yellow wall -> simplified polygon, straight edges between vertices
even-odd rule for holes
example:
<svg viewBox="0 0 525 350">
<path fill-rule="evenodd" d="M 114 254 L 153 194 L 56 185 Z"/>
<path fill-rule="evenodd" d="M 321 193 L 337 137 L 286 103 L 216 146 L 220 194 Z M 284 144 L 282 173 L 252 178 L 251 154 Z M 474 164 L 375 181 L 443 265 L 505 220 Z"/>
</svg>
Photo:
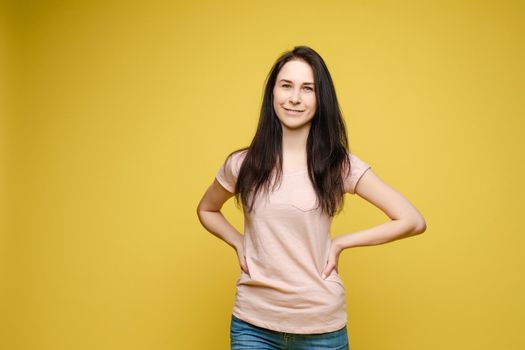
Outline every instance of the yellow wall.
<svg viewBox="0 0 525 350">
<path fill-rule="evenodd" d="M 8 97 L 10 83 L 9 72 L 9 40 L 11 36 L 8 30 L 6 4 L 0 1 L 0 316 L 0 347 L 2 347 L 3 331 L 7 325 L 8 305 L 7 284 L 9 283 L 8 272 L 8 239 L 9 235 L 8 220 L 9 216 L 8 211 L 8 181 L 9 131 L 12 114 L 9 106 L 13 100 Z"/>
<path fill-rule="evenodd" d="M 2 350 L 228 349 L 229 323 L 239 269 L 233 249 L 203 229 L 195 213 L 196 205 L 227 153 L 250 142 L 257 122 L 264 79 L 278 54 L 298 44 L 310 45 L 324 57 L 333 76 L 349 130 L 351 148 L 385 180 L 412 201 L 425 217 L 428 227 L 424 235 L 379 246 L 346 250 L 338 266 L 347 288 L 350 344 L 356 350 L 524 349 L 522 331 L 525 314 L 522 252 L 525 239 L 522 223 L 524 163 L 524 6 L 522 1 L 291 1 L 216 1 L 11 1 L 7 12 L 11 27 L 1 35 L 13 45 L 8 54 L 16 66 L 8 71 L 17 78 L 8 85 L 16 112 L 10 125 L 2 118 L 2 140 L 9 135 L 13 143 L 9 158 L 3 144 L 1 177 L 9 170 L 12 175 L 9 221 L 13 224 L 1 241 L 9 269 L 3 275 Z M 334 222 L 333 235 L 348 233 L 384 222 L 388 217 L 357 196 L 348 196 L 346 211 Z M 241 230 L 243 218 L 230 200 L 225 207 L 226 216 Z M 7 210 L 2 190 L 2 213 Z"/>
</svg>

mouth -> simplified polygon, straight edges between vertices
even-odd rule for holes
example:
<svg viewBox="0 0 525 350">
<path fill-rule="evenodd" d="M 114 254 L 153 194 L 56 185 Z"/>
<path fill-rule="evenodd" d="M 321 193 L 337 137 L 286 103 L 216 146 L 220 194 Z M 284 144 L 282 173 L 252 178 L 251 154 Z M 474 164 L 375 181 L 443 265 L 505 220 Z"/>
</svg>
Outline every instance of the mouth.
<svg viewBox="0 0 525 350">
<path fill-rule="evenodd" d="M 305 111 L 303 110 L 290 109 L 283 107 L 286 111 L 294 113 L 301 113 Z"/>
</svg>

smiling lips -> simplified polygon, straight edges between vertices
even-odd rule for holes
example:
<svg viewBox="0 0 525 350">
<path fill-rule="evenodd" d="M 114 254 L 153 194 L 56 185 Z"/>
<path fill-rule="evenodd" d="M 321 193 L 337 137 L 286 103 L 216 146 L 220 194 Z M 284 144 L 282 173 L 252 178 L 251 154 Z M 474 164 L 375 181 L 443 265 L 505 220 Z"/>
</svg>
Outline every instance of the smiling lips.
<svg viewBox="0 0 525 350">
<path fill-rule="evenodd" d="M 294 113 L 301 113 L 305 111 L 303 110 L 298 110 L 290 109 L 283 107 L 286 111 Z"/>
</svg>

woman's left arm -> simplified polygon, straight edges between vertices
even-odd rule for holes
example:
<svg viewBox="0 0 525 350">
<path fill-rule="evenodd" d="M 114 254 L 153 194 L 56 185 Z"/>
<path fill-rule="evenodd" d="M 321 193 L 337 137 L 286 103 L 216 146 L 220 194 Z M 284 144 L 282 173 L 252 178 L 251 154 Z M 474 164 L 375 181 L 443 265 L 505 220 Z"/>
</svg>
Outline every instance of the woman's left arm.
<svg viewBox="0 0 525 350">
<path fill-rule="evenodd" d="M 323 273 L 324 275 L 328 276 L 333 268 L 337 269 L 337 264 L 339 255 L 344 249 L 353 247 L 377 245 L 389 242 L 423 233 L 426 229 L 426 222 L 418 210 L 400 193 L 384 182 L 369 168 L 361 177 L 358 182 L 355 189 L 355 193 L 375 206 L 383 211 L 391 220 L 385 223 L 363 230 L 354 233 L 337 236 L 333 239 L 328 261 Z"/>
</svg>

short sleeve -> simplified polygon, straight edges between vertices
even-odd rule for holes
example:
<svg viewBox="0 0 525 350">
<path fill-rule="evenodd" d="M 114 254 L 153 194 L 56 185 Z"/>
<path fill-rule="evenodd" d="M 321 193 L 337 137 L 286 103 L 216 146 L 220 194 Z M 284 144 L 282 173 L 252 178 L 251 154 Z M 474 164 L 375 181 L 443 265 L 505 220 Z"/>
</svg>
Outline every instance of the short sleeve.
<svg viewBox="0 0 525 350">
<path fill-rule="evenodd" d="M 346 176 L 344 181 L 345 193 L 355 194 L 355 189 L 359 180 L 366 171 L 372 167 L 357 156 L 350 153 L 349 157 L 351 169 L 350 174 L 345 173 Z"/>
<path fill-rule="evenodd" d="M 232 193 L 235 193 L 235 187 L 237 179 L 241 164 L 246 152 L 237 152 L 229 156 L 226 160 L 221 166 L 215 176 L 218 182 L 227 190 Z"/>
</svg>

